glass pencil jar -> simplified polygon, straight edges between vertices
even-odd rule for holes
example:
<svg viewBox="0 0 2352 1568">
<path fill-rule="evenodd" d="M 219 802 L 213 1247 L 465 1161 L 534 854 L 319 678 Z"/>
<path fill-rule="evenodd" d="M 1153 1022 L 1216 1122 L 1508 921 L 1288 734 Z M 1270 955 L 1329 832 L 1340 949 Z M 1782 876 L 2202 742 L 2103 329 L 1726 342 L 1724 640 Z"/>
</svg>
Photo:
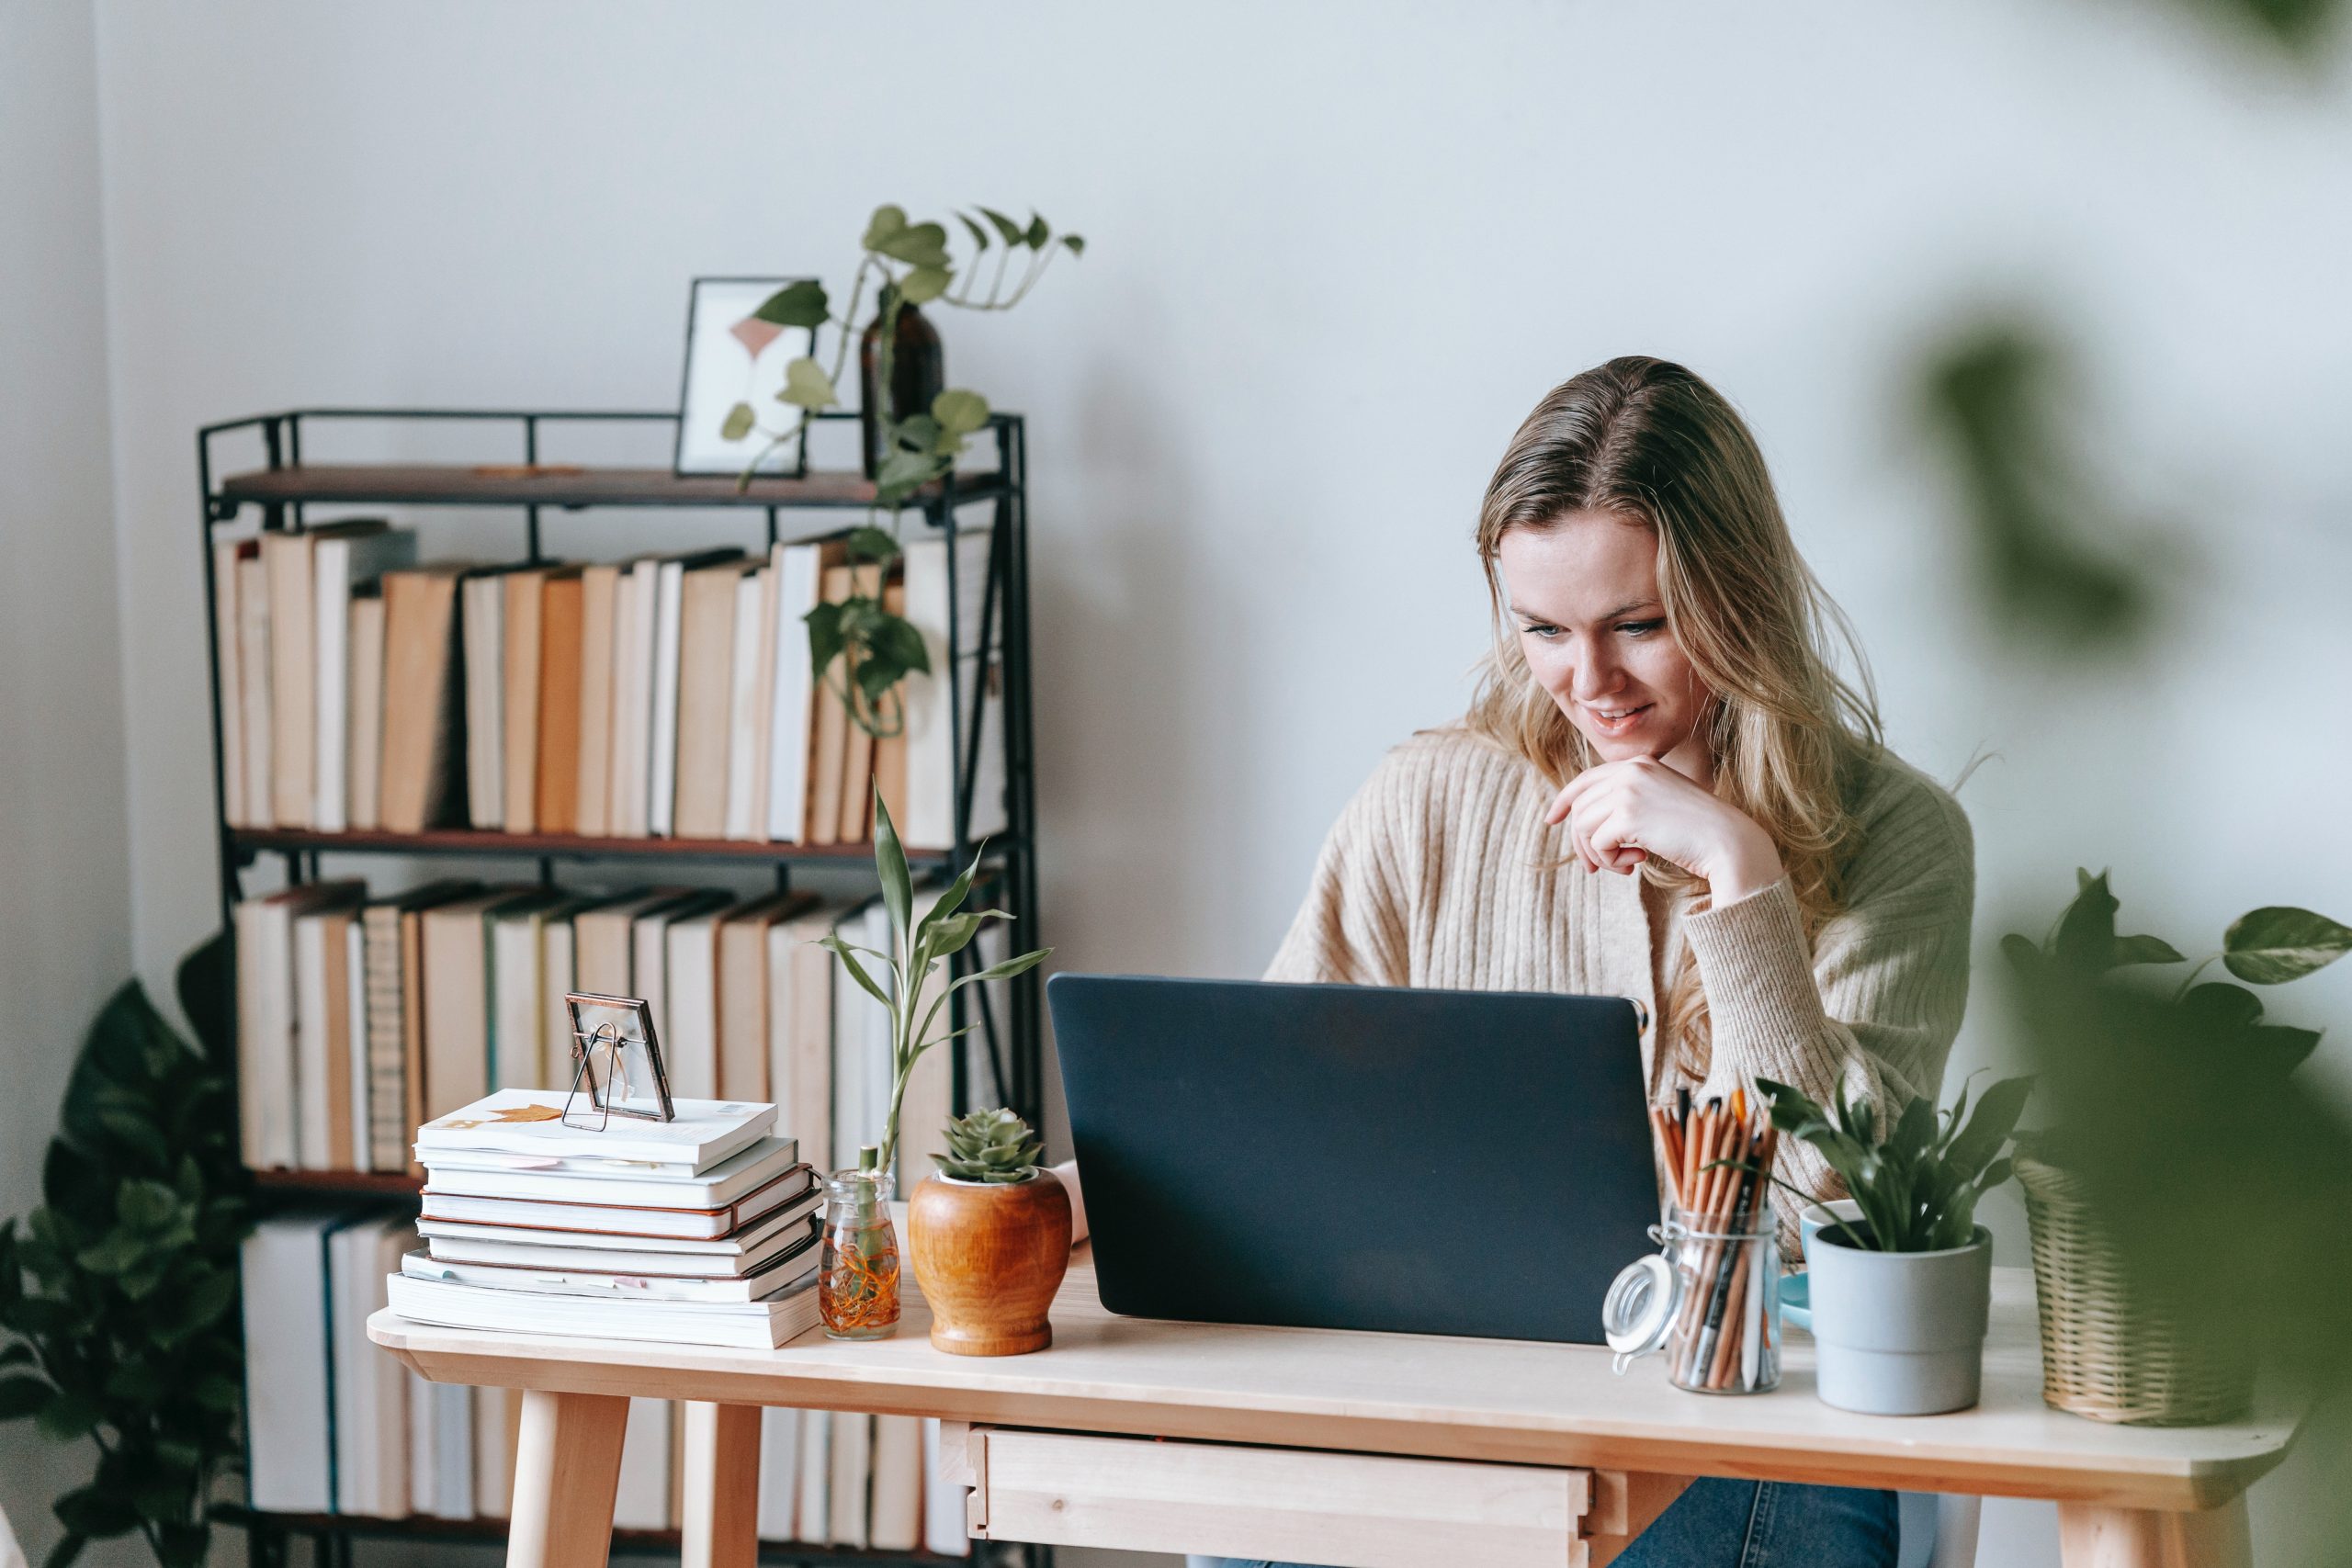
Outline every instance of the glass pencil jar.
<svg viewBox="0 0 2352 1568">
<path fill-rule="evenodd" d="M 1668 1379 L 1679 1388 L 1708 1393 L 1753 1393 L 1771 1391 L 1781 1381 L 1781 1327 L 1780 1292 L 1781 1271 L 1774 1218 L 1769 1203 L 1754 1213 L 1690 1213 L 1673 1206 L 1651 1234 L 1663 1250 L 1627 1268 L 1613 1283 L 1604 1306 L 1605 1332 L 1621 1374 L 1634 1359 L 1657 1351 L 1665 1354 Z"/>
<path fill-rule="evenodd" d="M 828 1181 L 818 1286 L 820 1318 L 829 1337 L 855 1340 L 876 1339 L 893 1335 L 900 1318 L 900 1263 L 898 1241 L 888 1201 L 888 1187 L 880 1170 L 867 1168 L 838 1171 Z"/>
</svg>

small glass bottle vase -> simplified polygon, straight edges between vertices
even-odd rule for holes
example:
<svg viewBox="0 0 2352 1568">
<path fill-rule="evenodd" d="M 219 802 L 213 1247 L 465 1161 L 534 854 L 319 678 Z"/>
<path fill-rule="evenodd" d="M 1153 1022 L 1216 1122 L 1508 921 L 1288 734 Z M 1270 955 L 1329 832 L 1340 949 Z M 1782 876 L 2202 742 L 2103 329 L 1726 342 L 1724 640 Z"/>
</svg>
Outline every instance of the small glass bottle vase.
<svg viewBox="0 0 2352 1568">
<path fill-rule="evenodd" d="M 894 1334 L 901 1314 L 899 1251 L 887 1198 L 889 1188 L 880 1171 L 842 1170 L 829 1178 L 818 1287 L 820 1316 L 828 1337 L 852 1340 L 878 1339 Z"/>
</svg>

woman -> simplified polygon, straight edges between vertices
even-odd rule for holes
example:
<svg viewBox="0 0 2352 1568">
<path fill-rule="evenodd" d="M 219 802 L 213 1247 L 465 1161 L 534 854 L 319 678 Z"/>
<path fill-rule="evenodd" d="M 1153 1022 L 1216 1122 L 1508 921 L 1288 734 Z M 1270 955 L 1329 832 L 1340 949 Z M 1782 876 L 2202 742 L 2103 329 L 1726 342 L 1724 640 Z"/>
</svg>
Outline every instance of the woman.
<svg viewBox="0 0 2352 1568">
<path fill-rule="evenodd" d="M 1889 1105 L 1936 1089 L 1964 1006 L 1973 880 L 1971 831 L 1951 796 L 1883 750 L 1871 697 L 1835 672 L 1830 640 L 1851 635 L 1795 550 L 1756 442 L 1730 404 L 1685 367 L 1630 356 L 1583 373 L 1546 396 L 1518 431 L 1487 488 L 1476 538 L 1498 621 L 1498 642 L 1464 722 L 1415 737 L 1386 756 L 1336 824 L 1269 979 L 1628 995 L 1659 1021 L 1642 1044 L 1654 1101 L 1684 1086 L 1704 1098 L 1768 1077 L 1828 1102 L 1838 1090 Z M 1891 1493 L 1702 1479 L 1617 1561 L 1627 1568 L 1804 1562 L 1814 1568 L 1893 1564 L 1896 1512 Z M 1783 1145 L 1779 1175 L 1811 1193 L 1838 1196 L 1834 1176 L 1807 1145 Z M 1794 1256 L 1795 1203 L 1775 1192 L 1785 1249 Z"/>
</svg>

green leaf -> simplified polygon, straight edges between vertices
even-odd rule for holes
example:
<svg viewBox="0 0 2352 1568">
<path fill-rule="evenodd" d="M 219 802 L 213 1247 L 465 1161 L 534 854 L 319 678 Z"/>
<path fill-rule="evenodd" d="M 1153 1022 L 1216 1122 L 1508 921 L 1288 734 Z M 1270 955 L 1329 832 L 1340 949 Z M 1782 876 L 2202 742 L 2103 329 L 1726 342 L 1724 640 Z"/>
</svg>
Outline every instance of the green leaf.
<svg viewBox="0 0 2352 1568">
<path fill-rule="evenodd" d="M 938 421 L 927 412 L 910 415 L 896 423 L 893 431 L 898 447 L 926 456 L 940 450 L 941 430 Z"/>
<path fill-rule="evenodd" d="M 877 490 L 909 493 L 946 472 L 947 462 L 940 457 L 900 450 L 888 455 L 877 469 L 876 479 Z"/>
<path fill-rule="evenodd" d="M 78 1559 L 88 1543 L 88 1537 L 68 1530 L 60 1539 L 43 1560 L 43 1568 L 72 1568 L 72 1564 Z"/>
<path fill-rule="evenodd" d="M 1041 250 L 1050 238 L 1051 231 L 1046 220 L 1033 210 L 1032 220 L 1023 235 L 1023 242 L 1034 250 Z"/>
<path fill-rule="evenodd" d="M 779 400 L 813 412 L 836 406 L 839 400 L 830 378 L 814 358 L 803 355 L 787 362 L 784 385 L 779 394 Z"/>
<path fill-rule="evenodd" d="M 2062 915 L 2052 942 L 2052 957 L 2075 967 L 2094 973 L 2103 972 L 2109 965 L 2115 942 L 2114 919 L 2120 904 L 2109 890 L 2105 871 L 2095 876 L 2078 868 L 2079 892 Z"/>
<path fill-rule="evenodd" d="M 2181 998 L 2179 1005 L 2184 1026 L 2193 1032 L 2216 1033 L 2231 1032 L 2257 1022 L 2265 1009 L 2260 997 L 2242 987 L 2221 982 L 2208 982 L 2192 987 Z"/>
<path fill-rule="evenodd" d="M 812 670 L 820 677 L 842 652 L 846 641 L 842 629 L 844 605 L 840 601 L 820 603 L 803 617 L 808 631 Z"/>
<path fill-rule="evenodd" d="M 977 209 L 992 224 L 1007 246 L 1020 245 L 1025 243 L 1024 228 L 1002 213 L 981 205 Z"/>
<path fill-rule="evenodd" d="M 869 525 L 863 525 L 852 530 L 844 538 L 844 552 L 848 559 L 854 562 L 886 565 L 897 559 L 901 552 L 898 538 L 888 530 Z"/>
<path fill-rule="evenodd" d="M 956 982 L 956 989 L 967 985 L 1012 978 L 1035 967 L 1052 954 L 1053 949 L 1044 948 L 1013 957 L 966 976 Z"/>
<path fill-rule="evenodd" d="M 2117 938 L 2112 951 L 2111 963 L 2117 966 L 2147 964 L 2166 964 L 2185 962 L 2185 955 L 2161 939 L 2150 934 Z"/>
<path fill-rule="evenodd" d="M 928 650 L 920 630 L 902 617 L 884 613 L 877 615 L 867 634 L 870 658 L 887 663 L 897 672 L 893 680 L 910 671 L 927 673 L 931 671 Z"/>
<path fill-rule="evenodd" d="M 932 402 L 931 412 L 944 435 L 960 438 L 978 431 L 988 423 L 991 411 L 986 399 L 978 393 L 962 389 L 947 389 L 939 393 Z"/>
<path fill-rule="evenodd" d="M 912 897 L 911 882 L 904 850 L 877 784 L 872 792 L 875 809 L 875 856 L 881 894 L 902 952 L 913 953 L 910 924 Z"/>
<path fill-rule="evenodd" d="M 876 209 L 869 220 L 869 224 L 861 240 L 862 248 L 870 251 L 878 251 L 884 243 L 905 229 L 907 221 L 905 211 L 896 205 L 886 204 Z"/>
<path fill-rule="evenodd" d="M 1953 1141 L 1946 1156 L 1946 1163 L 1962 1182 L 1972 1180 L 1988 1167 L 2009 1139 L 2032 1091 L 2032 1078 L 2023 1076 L 1996 1082 L 1983 1094 L 1965 1129 Z"/>
<path fill-rule="evenodd" d="M 117 1191 L 117 1217 L 123 1225 L 143 1230 L 153 1230 L 163 1227 L 180 1217 L 181 1207 L 177 1196 L 169 1187 L 158 1182 L 141 1179 L 126 1182 Z"/>
<path fill-rule="evenodd" d="M 730 442 L 740 441 L 751 433 L 755 423 L 755 413 L 750 402 L 739 401 L 732 406 L 723 420 L 720 429 L 721 439 Z"/>
<path fill-rule="evenodd" d="M 72 1533 L 96 1539 L 107 1539 L 130 1533 L 138 1528 L 139 1517 L 128 1499 L 94 1485 L 75 1489 L 59 1497 L 52 1506 L 54 1513 Z"/>
<path fill-rule="evenodd" d="M 2321 1031 L 2278 1025 L 2256 1025 L 2245 1031 L 2244 1037 L 2249 1046 L 2258 1052 L 2270 1070 L 2282 1073 L 2291 1071 L 2309 1056 L 2322 1038 Z"/>
<path fill-rule="evenodd" d="M 16 1376 L 0 1381 L 0 1422 L 39 1416 L 46 1410 L 57 1393 L 45 1381 L 31 1376 Z"/>
<path fill-rule="evenodd" d="M 52 1440 L 66 1441 L 80 1438 L 94 1429 L 100 1419 L 101 1412 L 96 1402 L 85 1395 L 61 1390 L 54 1398 L 36 1415 L 36 1423 L 40 1430 Z"/>
<path fill-rule="evenodd" d="M 898 288 L 908 304 L 919 305 L 935 299 L 946 290 L 953 279 L 952 270 L 944 265 L 921 265 L 914 267 L 899 280 Z"/>
<path fill-rule="evenodd" d="M 961 212 L 954 214 L 971 237 L 977 252 L 985 253 L 989 247 L 991 243 L 986 231 L 969 216 Z"/>
<path fill-rule="evenodd" d="M 843 964 L 854 982 L 887 1009 L 891 1006 L 890 998 L 874 980 L 857 959 L 850 944 L 834 932 L 818 939 L 818 944 L 834 953 Z"/>
<path fill-rule="evenodd" d="M 216 1373 L 201 1378 L 189 1391 L 191 1399 L 204 1408 L 226 1415 L 234 1415 L 242 1409 L 242 1389 L 236 1381 L 225 1375 Z"/>
<path fill-rule="evenodd" d="M 932 955 L 941 958 L 950 957 L 968 945 L 987 922 L 987 912 L 975 912 L 952 916 L 941 921 L 930 931 L 927 950 Z"/>
<path fill-rule="evenodd" d="M 822 284 L 813 278 L 795 281 L 768 298 L 753 313 L 756 318 L 783 327 L 814 329 L 830 319 L 829 300 Z"/>
<path fill-rule="evenodd" d="M 2267 907 L 2251 911 L 2231 926 L 2224 938 L 2224 964 L 2234 976 L 2253 984 L 2274 985 L 2296 979 L 2328 965 L 2352 948 L 2352 929 L 2310 910 L 2289 907 Z"/>
<path fill-rule="evenodd" d="M 943 226 L 935 221 L 903 226 L 867 248 L 917 269 L 949 269 L 950 262 L 945 246 L 946 235 Z M 902 294 L 905 279 L 900 279 Z"/>
<path fill-rule="evenodd" d="M 1074 257 L 1082 256 L 1086 243 L 1081 236 L 1075 234 L 1066 234 L 1061 237 L 1060 243 L 1069 249 Z"/>
</svg>

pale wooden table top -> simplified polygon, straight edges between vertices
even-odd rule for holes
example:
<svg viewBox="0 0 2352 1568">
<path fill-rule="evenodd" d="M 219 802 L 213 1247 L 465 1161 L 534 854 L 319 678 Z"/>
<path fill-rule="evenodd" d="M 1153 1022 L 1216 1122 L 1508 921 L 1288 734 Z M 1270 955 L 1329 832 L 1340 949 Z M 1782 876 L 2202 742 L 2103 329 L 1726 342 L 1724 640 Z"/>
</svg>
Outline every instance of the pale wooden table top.
<svg viewBox="0 0 2352 1568">
<path fill-rule="evenodd" d="M 985 1360 L 945 1356 L 928 1346 L 924 1309 L 912 1299 L 895 1338 L 854 1345 L 828 1340 L 815 1330 L 778 1350 L 741 1350 L 432 1327 L 379 1311 L 369 1335 L 432 1381 L 718 1402 L 854 1409 L 1016 1426 L 1520 1462 L 2032 1496 L 2155 1509 L 2211 1507 L 2232 1498 L 2284 1456 L 2298 1412 L 2275 1402 L 2246 1422 L 2185 1430 L 2114 1427 L 2067 1416 L 2042 1405 L 2030 1272 L 1997 1269 L 1981 1405 L 1972 1411 L 1925 1418 L 1869 1417 L 1831 1409 L 1813 1396 L 1813 1345 L 1801 1332 L 1790 1334 L 1781 1390 L 1768 1396 L 1707 1396 L 1672 1389 L 1656 1356 L 1616 1377 L 1605 1348 L 1521 1342 L 1165 1322 L 1113 1316 L 1098 1304 L 1089 1249 L 1079 1247 L 1053 1314 L 1056 1345 L 1040 1354 Z"/>
</svg>

